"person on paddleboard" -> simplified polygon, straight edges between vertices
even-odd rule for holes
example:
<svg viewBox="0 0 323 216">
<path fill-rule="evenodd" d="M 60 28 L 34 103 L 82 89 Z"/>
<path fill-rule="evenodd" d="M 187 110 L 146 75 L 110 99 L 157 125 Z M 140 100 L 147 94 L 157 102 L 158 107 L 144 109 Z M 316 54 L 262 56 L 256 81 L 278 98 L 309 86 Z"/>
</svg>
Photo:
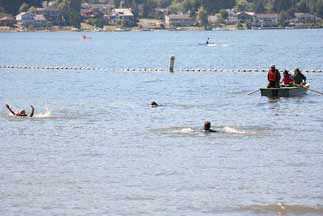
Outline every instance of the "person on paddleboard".
<svg viewBox="0 0 323 216">
<path fill-rule="evenodd" d="M 28 117 L 28 115 L 25 110 L 22 110 L 16 113 L 12 110 L 8 104 L 5 105 L 6 107 L 14 116 L 19 117 Z M 33 117 L 34 113 L 34 108 L 31 104 L 32 111 L 30 115 L 29 116 L 29 117 Z"/>
<path fill-rule="evenodd" d="M 270 70 L 269 69 L 267 77 L 269 82 L 267 86 L 267 88 L 278 88 L 280 87 L 279 82 L 280 82 L 281 76 L 279 72 L 275 67 L 275 65 L 271 65 Z"/>
<path fill-rule="evenodd" d="M 206 42 L 206 45 L 210 44 L 209 43 L 209 39 L 211 38 L 208 38 Z"/>
<path fill-rule="evenodd" d="M 211 128 L 211 122 L 207 121 L 204 122 L 204 127 L 203 128 L 204 132 L 208 132 L 206 133 L 211 132 L 218 132 L 212 129 Z"/>
</svg>

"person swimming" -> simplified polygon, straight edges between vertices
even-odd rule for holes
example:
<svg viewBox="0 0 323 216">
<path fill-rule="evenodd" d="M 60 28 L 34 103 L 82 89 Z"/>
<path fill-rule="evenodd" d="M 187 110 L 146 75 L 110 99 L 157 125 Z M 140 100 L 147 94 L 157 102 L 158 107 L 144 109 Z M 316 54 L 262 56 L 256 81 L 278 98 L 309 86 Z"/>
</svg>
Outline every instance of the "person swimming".
<svg viewBox="0 0 323 216">
<path fill-rule="evenodd" d="M 211 128 L 211 122 L 207 121 L 204 122 L 204 127 L 203 128 L 204 132 L 217 132 L 219 131 L 213 130 Z"/>
<path fill-rule="evenodd" d="M 158 107 L 159 106 L 157 102 L 153 101 L 150 103 L 151 108 L 152 107 Z"/>
<path fill-rule="evenodd" d="M 22 110 L 16 113 L 12 110 L 8 104 L 6 104 L 6 108 L 15 116 L 20 117 L 28 117 L 28 116 L 25 110 Z M 29 116 L 29 117 L 33 117 L 34 113 L 34 108 L 31 104 L 32 111 L 30 115 Z"/>
</svg>

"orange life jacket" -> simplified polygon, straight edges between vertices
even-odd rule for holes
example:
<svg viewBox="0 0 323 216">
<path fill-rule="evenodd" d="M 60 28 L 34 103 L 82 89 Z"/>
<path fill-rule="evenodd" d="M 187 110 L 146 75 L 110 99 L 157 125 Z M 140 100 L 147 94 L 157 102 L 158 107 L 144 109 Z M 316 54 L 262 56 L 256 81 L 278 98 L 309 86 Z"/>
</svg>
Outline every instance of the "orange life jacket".
<svg viewBox="0 0 323 216">
<path fill-rule="evenodd" d="M 277 71 L 275 70 L 270 70 L 268 74 L 268 80 L 271 81 L 278 81 L 277 78 L 278 78 L 277 75 Z"/>
</svg>

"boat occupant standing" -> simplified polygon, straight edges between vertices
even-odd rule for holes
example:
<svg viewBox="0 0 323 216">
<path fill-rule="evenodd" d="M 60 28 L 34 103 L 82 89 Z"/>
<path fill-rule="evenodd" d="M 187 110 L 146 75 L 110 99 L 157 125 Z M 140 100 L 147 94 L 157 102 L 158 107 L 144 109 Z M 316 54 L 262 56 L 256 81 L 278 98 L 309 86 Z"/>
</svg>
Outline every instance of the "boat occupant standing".
<svg viewBox="0 0 323 216">
<path fill-rule="evenodd" d="M 271 65 L 270 70 L 269 69 L 268 75 L 267 77 L 269 82 L 267 86 L 267 88 L 278 88 L 280 87 L 279 83 L 281 78 L 279 71 L 275 68 L 275 65 Z"/>
</svg>

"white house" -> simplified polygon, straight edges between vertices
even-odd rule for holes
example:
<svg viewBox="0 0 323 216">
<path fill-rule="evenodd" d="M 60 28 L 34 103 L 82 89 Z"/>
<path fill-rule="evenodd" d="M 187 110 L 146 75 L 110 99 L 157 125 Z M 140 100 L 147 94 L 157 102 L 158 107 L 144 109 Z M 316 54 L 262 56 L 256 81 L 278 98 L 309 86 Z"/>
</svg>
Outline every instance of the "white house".
<svg viewBox="0 0 323 216">
<path fill-rule="evenodd" d="M 114 25 L 118 24 L 122 21 L 126 23 L 126 25 L 130 25 L 128 26 L 134 25 L 135 21 L 134 16 L 132 12 L 131 8 L 121 8 L 117 9 L 113 9 L 112 11 L 112 15 L 110 20 L 110 24 Z"/>
</svg>

